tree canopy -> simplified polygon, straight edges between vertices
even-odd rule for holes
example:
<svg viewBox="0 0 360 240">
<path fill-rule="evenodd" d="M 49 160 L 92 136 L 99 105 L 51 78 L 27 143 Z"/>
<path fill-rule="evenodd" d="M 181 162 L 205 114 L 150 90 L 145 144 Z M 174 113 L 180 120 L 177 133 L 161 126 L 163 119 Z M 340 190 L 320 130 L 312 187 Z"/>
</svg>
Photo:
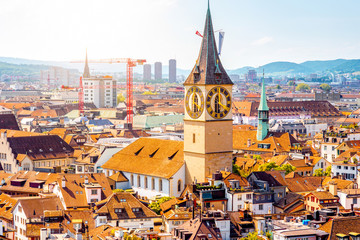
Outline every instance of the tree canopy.
<svg viewBox="0 0 360 240">
<path fill-rule="evenodd" d="M 172 199 L 171 197 L 163 197 L 161 198 L 156 201 L 152 202 L 149 206 L 149 208 L 155 212 L 155 213 L 160 214 L 161 210 L 160 205 L 161 204 Z"/>
<path fill-rule="evenodd" d="M 274 162 L 269 162 L 271 163 L 267 163 L 260 165 L 259 170 L 262 171 L 270 171 L 274 169 L 275 170 L 282 170 L 286 172 L 285 174 L 288 174 L 296 170 L 296 167 L 293 166 L 289 164 L 285 164 L 281 166 L 279 166 Z"/>
<path fill-rule="evenodd" d="M 323 83 L 323 84 L 320 85 L 320 89 L 324 90 L 322 91 L 330 92 L 331 88 L 332 87 L 328 84 Z"/>
<path fill-rule="evenodd" d="M 295 90 L 298 91 L 303 91 L 310 90 L 310 86 L 309 85 L 304 83 L 301 83 L 297 85 Z"/>
</svg>

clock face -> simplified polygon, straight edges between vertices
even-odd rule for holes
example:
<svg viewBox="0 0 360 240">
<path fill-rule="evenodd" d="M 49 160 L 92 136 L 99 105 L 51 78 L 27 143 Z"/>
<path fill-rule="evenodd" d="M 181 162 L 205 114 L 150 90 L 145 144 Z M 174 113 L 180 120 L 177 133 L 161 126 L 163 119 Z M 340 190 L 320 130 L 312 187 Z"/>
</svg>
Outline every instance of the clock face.
<svg viewBox="0 0 360 240">
<path fill-rule="evenodd" d="M 187 112 L 191 118 L 196 119 L 200 117 L 204 109 L 204 97 L 202 91 L 197 87 L 192 87 L 187 91 L 185 99 L 185 107 Z"/>
<path fill-rule="evenodd" d="M 231 110 L 231 96 L 229 92 L 226 88 L 222 87 L 218 86 L 220 87 L 215 87 L 210 90 L 206 98 L 206 108 L 209 115 L 216 119 L 220 119 L 225 117 Z"/>
</svg>

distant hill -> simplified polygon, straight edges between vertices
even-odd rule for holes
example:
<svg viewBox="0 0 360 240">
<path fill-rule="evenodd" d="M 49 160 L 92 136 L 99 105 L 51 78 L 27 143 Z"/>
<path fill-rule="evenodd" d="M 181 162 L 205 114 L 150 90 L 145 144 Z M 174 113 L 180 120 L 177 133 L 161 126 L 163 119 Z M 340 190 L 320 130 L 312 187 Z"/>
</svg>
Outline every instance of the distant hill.
<svg viewBox="0 0 360 240">
<path fill-rule="evenodd" d="M 335 60 L 328 60 L 308 61 L 298 64 L 299 63 L 281 61 L 277 62 L 272 62 L 256 68 L 249 66 L 239 68 L 232 70 L 228 70 L 228 74 L 237 74 L 242 75 L 246 73 L 251 69 L 255 69 L 260 74 L 264 70 L 267 75 L 279 76 L 282 75 L 291 75 L 329 72 L 350 73 L 360 71 L 360 59 L 347 60 L 345 59 L 337 59 Z M 46 69 L 50 66 L 57 66 L 71 69 L 75 69 L 82 73 L 84 65 L 83 63 L 75 63 L 55 61 L 44 61 L 18 58 L 0 57 L 0 74 L 28 74 L 37 73 L 41 70 Z M 125 73 L 126 69 L 124 64 L 91 64 L 90 68 L 98 73 L 102 72 L 105 73 L 110 73 L 121 72 Z M 177 68 L 177 74 L 186 76 L 190 73 L 191 69 L 183 69 Z M 168 66 L 163 64 L 163 75 L 166 79 L 168 75 Z M 141 65 L 134 68 L 134 72 L 142 74 L 143 68 Z M 154 70 L 151 71 L 154 75 Z"/>
<path fill-rule="evenodd" d="M 291 74 L 302 73 L 310 73 L 313 71 L 312 70 L 299 64 L 291 62 L 274 62 L 262 66 L 257 69 L 259 73 L 260 72 L 264 69 L 265 73 L 287 73 Z"/>
<path fill-rule="evenodd" d="M 45 65 L 25 64 L 9 64 L 11 63 L 0 62 L 0 75 L 6 74 L 7 75 L 31 75 L 39 73 L 42 70 L 44 70 L 48 68 L 49 67 Z"/>
<path fill-rule="evenodd" d="M 330 71 L 334 68 L 348 61 L 352 61 L 351 60 L 339 59 L 335 60 L 315 61 L 307 61 L 303 63 L 299 64 L 315 72 L 319 72 Z"/>
<path fill-rule="evenodd" d="M 353 60 L 347 60 L 341 64 L 332 68 L 331 70 L 343 73 L 351 73 L 355 72 L 360 71 L 360 61 L 359 59 L 355 59 Z"/>
</svg>

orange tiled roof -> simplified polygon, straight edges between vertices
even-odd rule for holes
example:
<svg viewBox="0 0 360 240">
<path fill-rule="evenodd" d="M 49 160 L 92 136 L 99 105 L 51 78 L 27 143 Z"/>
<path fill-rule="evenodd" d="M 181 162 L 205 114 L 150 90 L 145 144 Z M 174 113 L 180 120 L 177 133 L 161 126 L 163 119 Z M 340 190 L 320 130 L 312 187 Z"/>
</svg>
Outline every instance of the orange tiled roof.
<svg viewBox="0 0 360 240">
<path fill-rule="evenodd" d="M 163 140 L 152 138 L 140 138 L 111 157 L 102 167 L 105 169 L 112 169 L 125 172 L 142 174 L 150 176 L 154 176 L 168 178 L 172 177 L 184 164 L 183 153 L 184 146 L 182 141 Z"/>
<path fill-rule="evenodd" d="M 100 207 L 96 212 L 97 213 L 106 214 L 111 220 L 124 219 L 147 218 L 154 218 L 159 216 L 143 204 L 135 197 L 131 193 L 125 192 L 119 192 L 115 193 L 108 197 L 106 202 L 104 206 Z M 122 209 L 121 213 L 116 213 L 114 209 Z M 133 208 L 137 208 L 141 211 L 133 211 Z"/>
<path fill-rule="evenodd" d="M 0 196 L 0 219 L 3 218 L 7 220 L 8 221 L 12 222 L 13 220 L 12 210 L 15 205 L 17 201 L 9 196 L 3 193 Z"/>
</svg>

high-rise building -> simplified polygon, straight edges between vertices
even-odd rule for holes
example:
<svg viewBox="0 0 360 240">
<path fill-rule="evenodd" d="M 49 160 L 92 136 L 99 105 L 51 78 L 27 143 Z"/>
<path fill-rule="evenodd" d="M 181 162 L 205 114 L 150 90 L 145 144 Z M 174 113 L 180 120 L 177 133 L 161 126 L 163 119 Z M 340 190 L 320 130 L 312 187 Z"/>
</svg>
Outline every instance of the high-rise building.
<svg viewBox="0 0 360 240">
<path fill-rule="evenodd" d="M 246 75 L 246 81 L 254 82 L 257 78 L 257 74 L 256 70 L 248 70 L 248 73 Z"/>
<path fill-rule="evenodd" d="M 77 76 L 75 72 L 61 67 L 52 66 L 47 70 L 41 70 L 40 75 L 41 83 L 46 84 L 48 83 L 48 79 L 50 79 L 50 83 L 52 87 L 58 87 L 62 85 L 69 86 L 69 85 L 76 86 L 78 85 L 78 81 Z"/>
<path fill-rule="evenodd" d="M 112 76 L 90 76 L 90 73 L 88 65 L 87 54 L 85 64 L 83 76 L 84 101 L 86 103 L 94 103 L 97 108 L 112 107 L 116 107 L 117 92 L 116 91 L 116 80 L 113 80 Z"/>
<path fill-rule="evenodd" d="M 162 63 L 160 62 L 155 62 L 154 66 L 154 70 L 155 80 L 162 80 Z"/>
<path fill-rule="evenodd" d="M 150 81 L 151 79 L 151 64 L 144 64 L 143 67 L 143 80 L 146 81 Z"/>
<path fill-rule="evenodd" d="M 190 184 L 195 181 L 202 182 L 206 180 L 206 177 L 218 170 L 224 170 L 231 171 L 232 165 L 233 138 L 232 115 L 232 91 L 233 83 L 221 63 L 215 43 L 214 33 L 212 23 L 210 9 L 208 8 L 202 42 L 198 59 L 192 71 L 184 83 L 185 92 L 184 141 L 184 159 L 186 163 L 186 184 Z"/>
<path fill-rule="evenodd" d="M 170 59 L 169 62 L 169 82 L 172 83 L 176 82 L 176 60 L 174 59 Z"/>
</svg>

